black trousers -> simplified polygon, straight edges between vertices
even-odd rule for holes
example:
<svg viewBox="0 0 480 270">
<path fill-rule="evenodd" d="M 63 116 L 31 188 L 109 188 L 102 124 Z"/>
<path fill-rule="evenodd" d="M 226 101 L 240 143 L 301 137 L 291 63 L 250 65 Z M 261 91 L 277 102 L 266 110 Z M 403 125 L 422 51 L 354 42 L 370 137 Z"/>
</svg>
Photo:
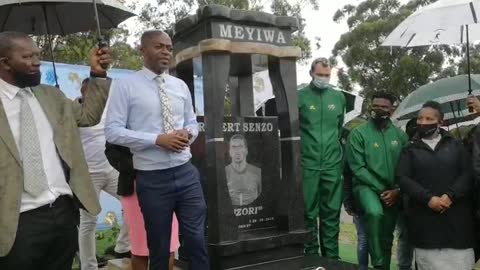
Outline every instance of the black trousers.
<svg viewBox="0 0 480 270">
<path fill-rule="evenodd" d="M 0 257 L 0 270 L 71 270 L 74 256 L 78 248 L 78 235 L 79 213 L 78 209 L 74 204 L 72 199 L 68 196 L 61 196 L 55 202 L 50 205 L 46 205 L 39 208 L 21 213 L 15 241 L 12 249 L 6 257 Z"/>
</svg>

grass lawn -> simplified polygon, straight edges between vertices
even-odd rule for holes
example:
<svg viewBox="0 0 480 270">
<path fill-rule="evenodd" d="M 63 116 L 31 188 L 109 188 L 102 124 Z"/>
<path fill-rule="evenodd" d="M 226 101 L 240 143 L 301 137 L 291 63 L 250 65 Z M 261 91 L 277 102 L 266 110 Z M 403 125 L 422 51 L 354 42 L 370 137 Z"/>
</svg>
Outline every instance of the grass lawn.
<svg viewBox="0 0 480 270">
<path fill-rule="evenodd" d="M 357 257 L 356 245 L 357 241 L 356 230 L 354 224 L 342 222 L 340 226 L 340 238 L 339 242 L 340 256 L 343 261 L 356 264 L 358 262 Z M 392 254 L 392 259 L 391 270 L 398 270 L 396 255 L 396 241 L 395 239 Z"/>
<path fill-rule="evenodd" d="M 354 225 L 350 223 L 341 222 L 340 242 L 339 246 L 340 252 L 340 256 L 343 261 L 355 264 L 357 263 L 356 240 L 356 231 Z M 97 254 L 102 257 L 109 256 L 106 252 L 115 245 L 115 239 L 118 234 L 112 230 L 108 230 L 101 233 L 97 233 Z M 396 241 L 395 241 L 393 249 L 391 270 L 398 270 L 398 267 L 396 263 Z M 75 260 L 72 270 L 79 270 L 78 256 Z M 475 269 L 480 270 L 480 262 Z"/>
<path fill-rule="evenodd" d="M 357 260 L 356 244 L 357 240 L 355 227 L 353 224 L 349 223 L 342 222 L 340 226 L 341 231 L 339 243 L 340 255 L 343 261 L 356 264 Z M 106 230 L 108 231 L 97 232 L 97 252 L 98 256 L 103 257 L 107 257 L 112 256 L 108 253 L 108 249 L 111 249 L 115 244 L 116 238 L 118 234 L 118 231 L 112 230 Z M 396 263 L 396 241 L 394 242 L 391 270 L 398 270 L 398 267 Z M 74 265 L 73 270 L 78 270 L 79 268 L 78 258 L 76 258 Z"/>
<path fill-rule="evenodd" d="M 116 240 L 118 236 L 118 233 L 119 229 L 115 229 L 113 230 L 112 229 L 105 231 L 101 232 L 97 232 L 96 239 L 97 237 L 97 253 L 100 257 L 104 257 L 109 255 L 108 250 L 115 246 Z"/>
<path fill-rule="evenodd" d="M 96 236 L 97 240 L 96 242 L 97 246 L 97 255 L 100 257 L 114 258 L 111 254 L 108 253 L 109 248 L 110 250 L 115 246 L 117 235 L 118 237 L 118 229 L 111 229 L 105 231 L 97 232 Z M 74 261 L 73 265 L 72 270 L 79 270 L 79 260 L 78 256 L 77 256 Z"/>
</svg>

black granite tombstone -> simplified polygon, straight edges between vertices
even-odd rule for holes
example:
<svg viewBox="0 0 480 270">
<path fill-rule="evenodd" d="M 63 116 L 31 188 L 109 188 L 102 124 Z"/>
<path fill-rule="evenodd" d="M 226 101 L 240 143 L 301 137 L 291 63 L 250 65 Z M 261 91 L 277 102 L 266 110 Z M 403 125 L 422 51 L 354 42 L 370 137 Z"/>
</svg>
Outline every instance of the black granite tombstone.
<svg viewBox="0 0 480 270">
<path fill-rule="evenodd" d="M 300 145 L 296 82 L 296 59 L 300 54 L 300 48 L 292 46 L 292 34 L 299 24 L 295 18 L 274 16 L 266 13 L 231 9 L 223 6 L 214 5 L 201 8 L 196 14 L 178 22 L 175 27 L 174 48 L 177 75 L 185 81 L 194 95 L 194 59 L 201 57 L 202 67 L 204 116 L 198 118 L 201 128 L 201 134 L 192 147 L 193 161 L 200 170 L 206 183 L 205 187 L 208 207 L 208 245 L 213 269 L 302 269 L 303 244 L 309 236 L 304 227 L 302 184 L 300 166 Z M 268 55 L 268 69 L 276 100 L 277 117 L 256 117 L 253 98 L 252 63 L 253 55 Z M 229 87 L 230 115 L 226 115 L 224 105 L 227 87 L 232 76 L 235 80 L 235 87 Z"/>
</svg>

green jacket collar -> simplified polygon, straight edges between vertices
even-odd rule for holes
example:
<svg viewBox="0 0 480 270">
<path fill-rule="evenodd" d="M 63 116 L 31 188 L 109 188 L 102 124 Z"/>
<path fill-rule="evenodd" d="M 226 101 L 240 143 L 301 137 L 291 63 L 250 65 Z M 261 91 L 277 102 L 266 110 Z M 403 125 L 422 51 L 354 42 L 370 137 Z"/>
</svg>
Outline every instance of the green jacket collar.
<svg viewBox="0 0 480 270">
<path fill-rule="evenodd" d="M 369 118 L 368 125 L 374 129 L 380 132 L 381 132 L 385 131 L 389 129 L 393 126 L 393 123 L 391 119 L 389 118 L 386 126 L 384 130 L 381 130 L 377 127 L 372 119 L 373 118 Z"/>
<path fill-rule="evenodd" d="M 310 82 L 309 86 L 312 90 L 320 92 L 330 89 L 331 89 L 331 86 L 326 87 L 328 88 L 322 88 L 324 89 L 319 88 L 312 83 L 314 82 Z"/>
</svg>

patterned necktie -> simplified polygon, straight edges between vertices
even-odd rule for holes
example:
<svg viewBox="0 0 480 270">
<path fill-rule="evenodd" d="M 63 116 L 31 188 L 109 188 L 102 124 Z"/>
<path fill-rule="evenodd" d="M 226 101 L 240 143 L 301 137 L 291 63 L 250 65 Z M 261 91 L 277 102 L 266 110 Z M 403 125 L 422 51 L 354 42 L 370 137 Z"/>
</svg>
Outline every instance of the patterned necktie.
<svg viewBox="0 0 480 270">
<path fill-rule="evenodd" d="M 18 96 L 21 98 L 20 125 L 20 148 L 23 161 L 24 181 L 24 191 L 35 197 L 39 196 L 44 191 L 48 189 L 48 185 L 46 175 L 44 169 L 39 138 L 32 111 L 28 101 L 29 96 L 33 94 L 26 89 L 22 89 L 18 92 Z"/>
<path fill-rule="evenodd" d="M 174 127 L 173 114 L 171 104 L 168 96 L 165 89 L 165 81 L 164 76 L 160 75 L 155 78 L 155 80 L 159 88 L 159 93 L 162 110 L 163 121 L 164 129 L 165 133 L 170 133 L 170 132 L 174 131 Z"/>
</svg>

